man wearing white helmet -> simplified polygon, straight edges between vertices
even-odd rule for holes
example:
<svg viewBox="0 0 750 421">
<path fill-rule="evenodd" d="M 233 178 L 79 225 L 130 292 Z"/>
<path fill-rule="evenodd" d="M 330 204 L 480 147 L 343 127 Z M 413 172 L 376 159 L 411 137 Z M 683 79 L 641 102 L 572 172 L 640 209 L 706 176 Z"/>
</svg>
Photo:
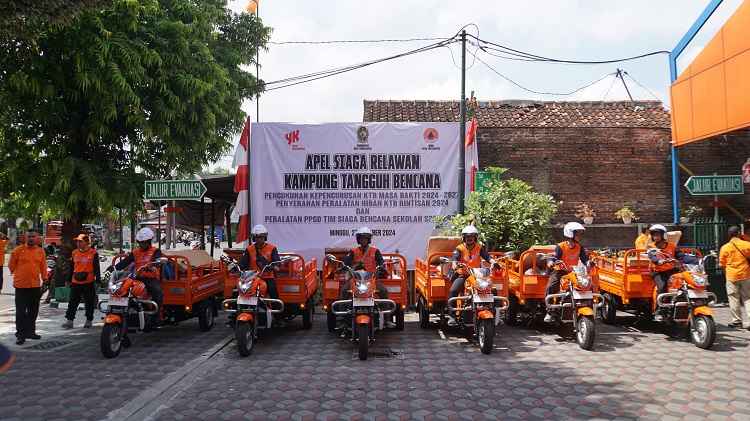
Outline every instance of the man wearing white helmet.
<svg viewBox="0 0 750 421">
<path fill-rule="evenodd" d="M 372 237 L 372 231 L 367 227 L 361 227 L 356 231 L 355 236 L 357 247 L 352 248 L 348 254 L 342 260 L 346 265 L 358 270 L 364 270 L 368 272 L 376 274 L 376 287 L 379 297 L 383 299 L 388 298 L 388 292 L 383 283 L 379 279 L 386 276 L 384 266 L 385 264 L 384 259 L 379 249 L 371 245 Z"/>
<path fill-rule="evenodd" d="M 556 260 L 563 261 L 568 268 L 572 268 L 576 266 L 580 263 L 589 264 L 588 254 L 580 242 L 586 227 L 576 222 L 570 222 L 565 224 L 563 231 L 565 241 L 558 243 L 555 248 L 554 255 L 555 258 L 548 261 L 548 266 L 551 270 Z M 560 285 L 560 279 L 569 272 L 565 270 L 553 270 L 549 278 L 546 290 L 547 295 L 559 293 Z M 544 319 L 547 323 L 551 322 L 554 318 L 550 312 L 548 311 Z"/>
<path fill-rule="evenodd" d="M 471 268 L 480 268 L 482 260 L 494 264 L 494 260 L 492 260 L 485 246 L 478 239 L 479 233 L 478 229 L 473 225 L 467 225 L 461 232 L 463 242 L 456 247 L 453 254 L 453 281 L 449 291 L 450 297 L 454 297 L 459 295 L 463 291 L 467 274 L 458 272 L 456 262 L 466 263 Z M 451 314 L 448 324 L 452 326 L 457 323 Z"/>
<path fill-rule="evenodd" d="M 677 249 L 676 244 L 668 242 L 666 238 L 667 229 L 663 225 L 655 224 L 650 227 L 649 230 L 654 248 L 648 249 L 648 256 L 651 262 L 652 277 L 657 288 L 657 294 L 667 292 L 668 282 L 671 276 L 679 272 L 676 267 L 675 262 L 679 260 L 685 263 L 697 263 L 697 259 L 693 256 L 688 255 Z M 654 315 L 655 321 L 663 321 L 663 315 L 659 312 Z"/>
<path fill-rule="evenodd" d="M 248 246 L 240 260 L 239 265 L 242 270 L 247 270 L 260 271 L 267 265 L 272 262 L 277 262 L 281 260 L 276 246 L 267 242 L 268 234 L 267 228 L 263 225 L 258 224 L 252 228 L 251 233 L 253 243 Z M 270 298 L 278 299 L 278 295 L 273 272 L 266 271 L 262 276 L 266 281 Z"/>
<path fill-rule="evenodd" d="M 137 232 L 136 237 L 137 247 L 123 259 L 115 265 L 115 269 L 122 270 L 133 264 L 136 271 L 140 268 L 162 257 L 161 250 L 151 245 L 154 238 L 154 233 L 150 228 L 144 227 Z M 161 310 L 163 303 L 163 295 L 160 280 L 160 275 L 159 270 L 155 269 L 150 271 L 142 271 L 139 278 L 144 284 L 148 292 Z M 161 319 L 161 311 L 159 317 L 159 322 Z"/>
</svg>

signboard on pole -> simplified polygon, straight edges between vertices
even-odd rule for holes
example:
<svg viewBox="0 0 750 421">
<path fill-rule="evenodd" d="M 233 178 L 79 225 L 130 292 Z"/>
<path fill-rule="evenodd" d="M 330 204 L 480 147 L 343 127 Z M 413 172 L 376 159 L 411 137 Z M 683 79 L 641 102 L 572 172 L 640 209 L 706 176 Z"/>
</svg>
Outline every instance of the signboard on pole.
<svg viewBox="0 0 750 421">
<path fill-rule="evenodd" d="M 714 175 L 710 176 L 690 176 L 684 185 L 691 195 L 700 196 L 729 195 L 738 194 L 744 194 L 744 187 L 743 180 L 741 175 Z"/>
<path fill-rule="evenodd" d="M 459 128 L 457 123 L 437 123 L 346 123 L 312 124 L 258 123 L 253 125 L 251 144 L 251 209 L 252 225 L 263 224 L 268 228 L 269 238 L 281 251 L 299 253 L 307 259 L 314 257 L 321 263 L 325 248 L 355 248 L 354 232 L 364 225 L 374 232 L 372 244 L 384 253 L 402 253 L 411 266 L 417 257 L 425 258 L 427 240 L 434 233 L 434 217 L 454 214 L 458 208 L 458 190 Z"/>
<path fill-rule="evenodd" d="M 206 192 L 207 189 L 201 180 L 151 180 L 145 182 L 145 193 L 144 198 L 147 200 L 200 200 Z"/>
<path fill-rule="evenodd" d="M 487 185 L 490 181 L 494 181 L 498 180 L 498 177 L 493 175 L 490 171 L 477 171 L 475 174 L 475 191 L 479 192 L 483 192 L 487 191 Z"/>
</svg>

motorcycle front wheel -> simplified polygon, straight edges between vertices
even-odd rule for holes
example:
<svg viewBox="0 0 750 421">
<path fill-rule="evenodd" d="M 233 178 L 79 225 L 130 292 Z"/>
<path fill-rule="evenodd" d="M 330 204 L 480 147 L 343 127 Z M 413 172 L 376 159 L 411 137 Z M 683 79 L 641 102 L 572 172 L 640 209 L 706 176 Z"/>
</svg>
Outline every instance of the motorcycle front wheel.
<svg viewBox="0 0 750 421">
<path fill-rule="evenodd" d="M 238 346 L 239 354 L 244 357 L 249 356 L 253 350 L 255 342 L 255 327 L 253 323 L 247 322 L 238 322 L 235 331 L 235 335 Z"/>
<path fill-rule="evenodd" d="M 494 319 L 479 319 L 477 325 L 477 337 L 480 347 L 482 354 L 489 354 L 492 352 L 495 333 Z"/>
<path fill-rule="evenodd" d="M 593 348 L 595 336 L 595 326 L 594 322 L 593 317 L 587 316 L 583 316 L 578 319 L 578 324 L 576 334 L 576 340 L 578 344 L 582 349 L 586 350 L 590 350 Z"/>
<path fill-rule="evenodd" d="M 360 360 L 366 360 L 368 356 L 369 336 L 369 324 L 357 324 L 358 348 L 358 355 Z"/>
<path fill-rule="evenodd" d="M 691 339 L 695 346 L 704 349 L 709 349 L 714 343 L 716 335 L 716 328 L 715 323 L 712 317 L 704 315 L 699 315 L 692 318 L 690 329 L 690 333 Z"/>
<path fill-rule="evenodd" d="M 107 358 L 114 358 L 118 356 L 122 348 L 122 330 L 120 324 L 105 324 L 102 330 L 100 338 L 100 346 L 102 354 Z"/>
</svg>

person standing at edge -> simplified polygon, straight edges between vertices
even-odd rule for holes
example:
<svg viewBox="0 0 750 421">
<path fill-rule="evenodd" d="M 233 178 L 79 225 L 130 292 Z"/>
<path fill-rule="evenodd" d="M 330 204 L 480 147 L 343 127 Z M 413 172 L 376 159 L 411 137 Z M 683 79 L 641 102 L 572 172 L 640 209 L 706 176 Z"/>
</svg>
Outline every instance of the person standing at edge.
<svg viewBox="0 0 750 421">
<path fill-rule="evenodd" d="M 744 305 L 745 311 L 745 316 L 749 321 L 745 328 L 750 328 L 750 261 L 750 242 L 743 239 L 738 226 L 731 226 L 728 230 L 729 241 L 721 247 L 719 255 L 719 265 L 725 270 L 726 286 L 732 321 L 727 325 L 732 328 L 736 328 L 743 327 L 741 309 Z"/>
<path fill-rule="evenodd" d="M 86 321 L 83 327 L 88 328 L 92 327 L 94 311 L 94 307 L 96 303 L 96 298 L 95 281 L 98 285 L 101 277 L 100 273 L 99 258 L 97 251 L 91 247 L 89 237 L 85 234 L 80 234 L 75 240 L 78 248 L 72 252 L 71 263 L 72 270 L 70 278 L 68 282 L 71 286 L 71 295 L 67 311 L 65 316 L 67 320 L 63 323 L 62 327 L 66 329 L 73 329 L 73 323 L 81 298 L 85 303 L 85 311 Z"/>
<path fill-rule="evenodd" d="M 36 325 L 41 295 L 41 285 L 46 275 L 47 268 L 45 254 L 42 248 L 38 245 L 39 235 L 36 231 L 31 230 L 26 233 L 26 243 L 18 246 L 13 250 L 9 263 L 9 268 L 13 276 L 13 283 L 15 290 L 16 324 L 17 345 L 22 345 L 26 339 L 42 339 L 36 332 Z"/>
<path fill-rule="evenodd" d="M 2 293 L 3 285 L 3 271 L 5 256 L 6 249 L 8 241 L 5 234 L 0 232 L 0 293 Z"/>
</svg>

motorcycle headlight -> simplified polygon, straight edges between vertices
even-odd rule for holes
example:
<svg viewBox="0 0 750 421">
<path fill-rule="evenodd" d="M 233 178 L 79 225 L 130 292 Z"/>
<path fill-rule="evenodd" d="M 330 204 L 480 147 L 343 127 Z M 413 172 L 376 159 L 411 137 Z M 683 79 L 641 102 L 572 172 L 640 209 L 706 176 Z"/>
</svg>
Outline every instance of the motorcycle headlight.
<svg viewBox="0 0 750 421">
<path fill-rule="evenodd" d="M 357 290 L 360 294 L 367 292 L 369 288 L 370 284 L 369 280 L 358 280 L 355 284 L 355 286 Z"/>
<path fill-rule="evenodd" d="M 250 289 L 252 283 L 252 279 L 247 279 L 249 280 L 241 280 L 239 283 L 239 289 L 242 294 L 247 293 Z"/>
<path fill-rule="evenodd" d="M 118 282 L 114 281 L 110 281 L 108 286 L 108 290 L 110 294 L 114 294 L 115 293 L 119 290 L 122 285 L 122 281 Z"/>
<path fill-rule="evenodd" d="M 484 290 L 490 288 L 491 284 L 491 283 L 488 279 L 484 278 L 481 278 L 477 280 L 477 287 L 482 290 Z"/>
<path fill-rule="evenodd" d="M 577 286 L 584 289 L 589 288 L 591 284 L 591 280 L 589 276 L 585 275 L 578 275 L 577 278 Z"/>
<path fill-rule="evenodd" d="M 705 275 L 699 274 L 693 274 L 693 280 L 696 286 L 698 286 L 703 287 L 707 285 L 707 280 Z"/>
</svg>

